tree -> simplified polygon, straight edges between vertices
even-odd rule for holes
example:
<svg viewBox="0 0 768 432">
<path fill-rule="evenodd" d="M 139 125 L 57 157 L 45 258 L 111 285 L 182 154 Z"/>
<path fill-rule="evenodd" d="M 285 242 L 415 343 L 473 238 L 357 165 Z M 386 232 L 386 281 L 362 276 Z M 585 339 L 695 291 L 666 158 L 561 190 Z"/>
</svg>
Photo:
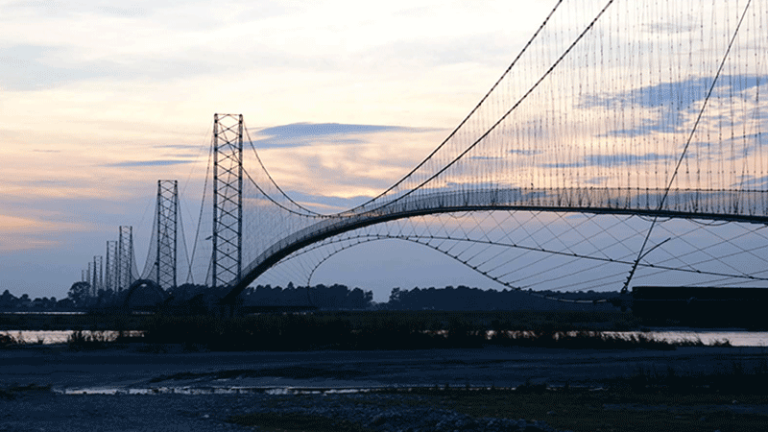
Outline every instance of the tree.
<svg viewBox="0 0 768 432">
<path fill-rule="evenodd" d="M 0 297 L 0 308 L 8 308 L 8 309 L 17 307 L 18 299 L 14 296 L 6 289 Z"/>
<path fill-rule="evenodd" d="M 81 307 L 86 306 L 90 298 L 91 285 L 86 282 L 75 282 L 70 288 L 68 292 L 68 298 L 74 302 L 77 307 Z"/>
</svg>

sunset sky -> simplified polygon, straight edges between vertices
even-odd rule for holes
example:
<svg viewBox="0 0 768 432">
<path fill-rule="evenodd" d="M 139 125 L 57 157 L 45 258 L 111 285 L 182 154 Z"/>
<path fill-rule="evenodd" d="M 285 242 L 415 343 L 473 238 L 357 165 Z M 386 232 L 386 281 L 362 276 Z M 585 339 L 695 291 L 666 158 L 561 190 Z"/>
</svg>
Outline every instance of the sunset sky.
<svg viewBox="0 0 768 432">
<path fill-rule="evenodd" d="M 502 1 L 456 2 L 407 0 L 370 3 L 343 1 L 225 1 L 138 1 L 118 3 L 107 1 L 0 1 L 0 291 L 62 298 L 93 255 L 104 255 L 105 241 L 117 238 L 118 225 L 134 225 L 139 266 L 144 262 L 152 221 L 157 179 L 178 179 L 184 206 L 185 224 L 191 225 L 199 201 L 214 112 L 242 113 L 253 139 L 260 140 L 263 160 L 282 187 L 297 193 L 343 199 L 374 194 L 398 179 L 444 138 L 491 86 L 552 7 L 554 1 Z M 439 254 L 408 246 L 366 245 L 348 262 L 329 263 L 320 282 L 339 282 L 373 289 L 381 301 L 393 286 L 480 284 L 484 280 Z M 424 274 L 427 265 L 443 277 Z M 363 257 L 378 256 L 376 264 Z"/>
</svg>

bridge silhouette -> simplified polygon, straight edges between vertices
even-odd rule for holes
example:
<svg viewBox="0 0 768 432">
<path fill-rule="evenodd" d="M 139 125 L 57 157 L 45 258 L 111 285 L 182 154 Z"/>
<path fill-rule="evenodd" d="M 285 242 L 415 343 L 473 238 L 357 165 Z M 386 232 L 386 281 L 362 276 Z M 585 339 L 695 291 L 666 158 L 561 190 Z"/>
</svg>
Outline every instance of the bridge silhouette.
<svg viewBox="0 0 768 432">
<path fill-rule="evenodd" d="M 216 114 L 206 187 L 192 251 L 180 272 L 188 281 L 225 291 L 229 302 L 271 270 L 299 261 L 297 274 L 309 284 L 315 271 L 332 256 L 363 243 L 384 240 L 407 241 L 435 249 L 508 288 L 580 290 L 597 288 L 627 289 L 640 281 L 662 280 L 682 285 L 763 286 L 768 278 L 765 228 L 768 223 L 768 141 L 763 131 L 768 125 L 768 1 L 661 2 L 604 0 L 559 1 L 495 83 L 451 133 L 414 168 L 382 193 L 349 210 L 324 215 L 286 193 L 267 171 L 241 115 Z M 165 204 L 165 219 L 157 219 L 144 272 L 134 271 L 133 279 L 151 280 L 167 289 L 176 284 L 159 265 L 177 260 L 170 247 L 168 208 Z"/>
</svg>

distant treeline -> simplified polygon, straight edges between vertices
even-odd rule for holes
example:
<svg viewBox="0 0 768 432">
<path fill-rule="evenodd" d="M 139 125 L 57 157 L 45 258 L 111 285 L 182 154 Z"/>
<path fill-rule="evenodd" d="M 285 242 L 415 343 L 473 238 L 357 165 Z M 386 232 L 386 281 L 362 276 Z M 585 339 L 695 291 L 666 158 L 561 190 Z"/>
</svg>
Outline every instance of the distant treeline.
<svg viewBox="0 0 768 432">
<path fill-rule="evenodd" d="M 35 310 L 67 310 L 77 307 L 70 299 L 57 300 L 55 297 L 46 297 L 31 299 L 27 294 L 23 294 L 19 297 L 14 296 L 6 289 L 0 296 L 0 311 Z"/>
<path fill-rule="evenodd" d="M 345 285 L 337 284 L 329 286 L 321 284 L 310 287 L 296 287 L 291 282 L 286 288 L 267 286 L 248 287 L 241 295 L 244 306 L 310 306 L 328 310 L 351 309 L 359 310 L 370 309 L 375 306 L 372 292 L 356 288 L 351 289 Z"/>
<path fill-rule="evenodd" d="M 434 288 L 403 290 L 395 287 L 390 294 L 389 301 L 381 306 L 386 309 L 397 310 L 584 310 L 593 311 L 597 309 L 612 310 L 617 307 L 613 304 L 620 294 L 616 292 L 592 292 L 565 293 L 548 291 L 492 290 L 485 290 L 463 286 L 454 287 L 450 286 L 443 288 Z"/>
<path fill-rule="evenodd" d="M 544 292 L 509 290 L 486 290 L 464 286 L 439 288 L 393 289 L 386 303 L 374 303 L 373 292 L 338 284 L 328 286 L 321 284 L 310 287 L 297 287 L 290 283 L 286 287 L 263 285 L 248 288 L 240 295 L 240 307 L 305 307 L 324 310 L 543 310 L 615 310 L 618 293 L 581 292 L 577 293 Z M 226 288 L 212 289 L 203 285 L 186 284 L 166 290 L 144 288 L 133 291 L 129 299 L 126 291 L 99 290 L 96 296 L 91 294 L 90 286 L 84 282 L 77 282 L 70 288 L 67 298 L 58 301 L 53 297 L 32 300 L 25 294 L 18 298 L 6 291 L 0 297 L 0 310 L 10 311 L 21 310 L 82 310 L 106 308 L 120 308 L 128 304 L 132 307 L 147 308 L 161 307 L 170 312 L 203 313 L 211 312 L 227 292 Z M 162 300 L 158 295 L 158 291 L 166 293 Z"/>
</svg>

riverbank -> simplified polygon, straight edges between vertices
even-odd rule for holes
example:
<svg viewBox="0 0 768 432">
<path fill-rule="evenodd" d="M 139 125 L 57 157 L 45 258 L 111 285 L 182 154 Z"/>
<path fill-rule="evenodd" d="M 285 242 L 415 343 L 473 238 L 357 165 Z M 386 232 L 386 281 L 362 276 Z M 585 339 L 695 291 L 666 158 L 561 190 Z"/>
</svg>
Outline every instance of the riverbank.
<svg viewBox="0 0 768 432">
<path fill-rule="evenodd" d="M 61 391 L 88 388 L 115 388 L 130 389 L 168 387 L 216 388 L 230 386 L 233 380 L 241 387 L 311 387 L 334 388 L 420 387 L 443 386 L 514 387 L 529 381 L 560 385 L 601 386 L 606 380 L 627 377 L 638 371 L 676 371 L 678 375 L 713 374 L 737 363 L 746 369 L 758 367 L 768 356 L 765 348 L 683 347 L 668 351 L 639 349 L 625 350 L 569 349 L 513 347 L 488 347 L 481 349 L 379 350 L 354 351 L 326 350 L 298 352 L 231 352 L 189 351 L 182 345 L 159 345 L 140 344 L 87 351 L 74 351 L 63 345 L 31 346 L 0 351 L 0 383 L 46 385 Z"/>
<path fill-rule="evenodd" d="M 60 345 L 0 350 L 0 388 L 10 389 L 0 395 L 0 430 L 156 430 L 160 421 L 170 430 L 251 430 L 237 424 L 291 424 L 288 418 L 301 419 L 298 415 L 346 421 L 349 429 L 333 426 L 337 430 L 393 431 L 421 425 L 421 430 L 455 430 L 459 424 L 467 430 L 505 430 L 539 421 L 539 430 L 561 429 L 584 430 L 633 430 L 615 423 L 622 419 L 640 422 L 658 419 L 718 429 L 723 422 L 741 421 L 749 431 L 751 422 L 768 421 L 761 391 L 757 396 L 733 390 L 713 392 L 706 376 L 765 376 L 766 349 L 756 348 L 683 347 L 673 351 L 641 350 L 574 350 L 514 347 L 504 348 L 389 351 L 233 352 L 186 352 L 181 344 L 158 348 L 146 345 L 77 352 Z M 696 378 L 682 387 L 662 380 L 671 376 Z M 567 421 L 591 418 L 590 429 L 581 428 Z"/>
</svg>

